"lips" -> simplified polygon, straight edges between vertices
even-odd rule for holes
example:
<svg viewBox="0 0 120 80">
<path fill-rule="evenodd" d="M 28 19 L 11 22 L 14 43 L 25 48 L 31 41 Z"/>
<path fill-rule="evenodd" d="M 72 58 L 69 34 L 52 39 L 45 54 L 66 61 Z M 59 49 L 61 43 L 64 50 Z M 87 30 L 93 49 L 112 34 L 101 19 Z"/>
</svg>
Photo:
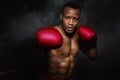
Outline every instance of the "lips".
<svg viewBox="0 0 120 80">
<path fill-rule="evenodd" d="M 75 29 L 72 27 L 67 27 L 67 30 L 72 31 Z"/>
</svg>

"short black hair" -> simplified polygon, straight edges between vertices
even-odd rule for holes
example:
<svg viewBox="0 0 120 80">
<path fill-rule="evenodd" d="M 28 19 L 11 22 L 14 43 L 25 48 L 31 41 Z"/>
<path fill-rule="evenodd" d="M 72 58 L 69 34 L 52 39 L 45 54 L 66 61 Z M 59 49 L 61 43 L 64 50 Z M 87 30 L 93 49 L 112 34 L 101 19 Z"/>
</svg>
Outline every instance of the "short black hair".
<svg viewBox="0 0 120 80">
<path fill-rule="evenodd" d="M 81 12 L 81 9 L 79 5 L 77 3 L 73 2 L 67 2 L 67 3 L 63 5 L 62 10 L 62 14 L 64 12 L 64 8 L 67 7 L 69 7 L 75 9 L 79 9 Z"/>
</svg>

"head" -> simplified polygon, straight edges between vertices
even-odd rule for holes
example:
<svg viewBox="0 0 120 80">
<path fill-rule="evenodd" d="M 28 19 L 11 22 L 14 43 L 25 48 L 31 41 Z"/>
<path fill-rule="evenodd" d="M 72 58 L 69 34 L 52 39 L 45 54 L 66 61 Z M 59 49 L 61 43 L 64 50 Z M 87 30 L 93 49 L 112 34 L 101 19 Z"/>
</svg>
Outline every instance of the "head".
<svg viewBox="0 0 120 80">
<path fill-rule="evenodd" d="M 60 15 L 61 24 L 62 28 L 65 32 L 66 33 L 70 34 L 68 33 L 74 33 L 79 22 L 80 14 L 81 11 L 79 6 L 76 4 L 72 2 L 69 2 L 67 3 L 63 6 L 62 11 Z"/>
</svg>

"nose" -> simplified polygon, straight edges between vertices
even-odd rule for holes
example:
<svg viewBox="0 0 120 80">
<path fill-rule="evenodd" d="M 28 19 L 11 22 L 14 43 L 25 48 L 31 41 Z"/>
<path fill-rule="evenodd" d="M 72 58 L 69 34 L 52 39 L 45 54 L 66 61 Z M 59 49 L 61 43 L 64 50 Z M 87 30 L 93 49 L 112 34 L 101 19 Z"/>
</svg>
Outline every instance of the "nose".
<svg viewBox="0 0 120 80">
<path fill-rule="evenodd" d="M 73 20 L 71 18 L 69 21 L 69 25 L 73 25 Z"/>
</svg>

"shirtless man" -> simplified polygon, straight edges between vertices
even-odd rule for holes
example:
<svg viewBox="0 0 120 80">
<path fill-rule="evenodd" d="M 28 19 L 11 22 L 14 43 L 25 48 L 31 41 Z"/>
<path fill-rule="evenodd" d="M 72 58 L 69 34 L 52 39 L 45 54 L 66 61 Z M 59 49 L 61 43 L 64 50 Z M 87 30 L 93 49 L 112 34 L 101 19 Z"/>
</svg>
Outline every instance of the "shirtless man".
<svg viewBox="0 0 120 80">
<path fill-rule="evenodd" d="M 46 75 L 40 79 L 43 80 L 73 80 L 72 75 L 75 64 L 75 56 L 79 53 L 79 49 L 89 58 L 93 60 L 97 59 L 96 58 L 96 35 L 95 33 L 90 27 L 84 26 L 77 27 L 78 25 L 81 12 L 79 6 L 74 3 L 70 2 L 67 2 L 63 7 L 62 11 L 60 15 L 60 19 L 61 23 L 60 24 L 53 27 L 51 26 L 47 26 L 38 30 L 36 33 L 38 45 L 43 48 L 45 49 L 45 53 L 43 54 L 47 55 L 45 57 L 47 58 L 46 61 L 47 64 Z"/>
</svg>

